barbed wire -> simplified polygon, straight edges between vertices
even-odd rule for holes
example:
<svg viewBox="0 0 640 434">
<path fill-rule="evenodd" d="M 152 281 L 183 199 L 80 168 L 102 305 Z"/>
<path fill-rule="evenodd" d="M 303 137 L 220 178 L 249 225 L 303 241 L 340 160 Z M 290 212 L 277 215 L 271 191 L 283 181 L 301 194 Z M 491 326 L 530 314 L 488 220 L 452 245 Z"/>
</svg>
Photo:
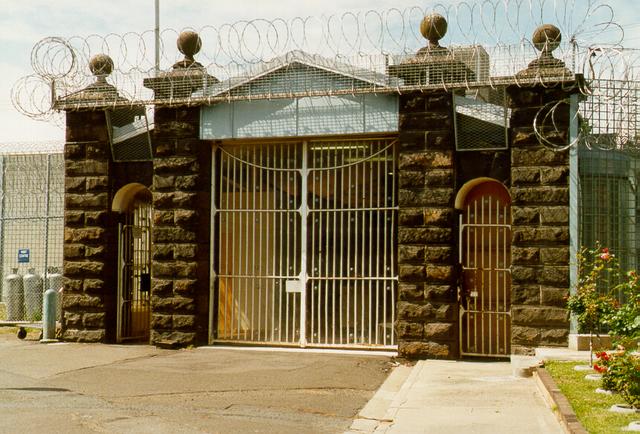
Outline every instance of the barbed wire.
<svg viewBox="0 0 640 434">
<path fill-rule="evenodd" d="M 156 69 L 154 32 L 44 38 L 34 46 L 31 55 L 33 73 L 16 82 L 11 93 L 12 103 L 19 112 L 35 119 L 60 122 L 57 110 L 107 107 L 122 105 L 178 104 L 199 104 L 233 100 L 382 92 L 440 88 L 450 89 L 489 86 L 547 84 L 573 80 L 576 74 L 583 74 L 590 85 L 585 89 L 591 113 L 616 113 L 616 116 L 599 116 L 603 130 L 626 127 L 632 112 L 628 106 L 637 101 L 629 86 L 619 85 L 616 92 L 597 83 L 615 80 L 630 83 L 637 81 L 639 51 L 623 49 L 624 29 L 614 21 L 614 8 L 598 0 L 570 0 L 561 2 L 544 0 L 477 0 L 402 9 L 372 10 L 311 17 L 242 20 L 233 23 L 194 29 L 202 42 L 202 48 L 190 70 L 193 74 L 186 79 L 184 74 L 171 75 L 172 66 L 184 62 L 175 42 L 182 32 L 165 28 L 160 34 L 160 69 Z M 411 66 L 422 58 L 415 56 L 428 43 L 419 28 L 423 18 L 434 13 L 442 15 L 449 25 L 441 44 L 448 48 L 445 72 L 428 70 Z M 552 54 L 567 67 L 557 68 L 554 74 L 521 74 L 540 55 L 531 35 L 538 26 L 551 22 L 561 31 L 562 41 Z M 107 89 L 102 85 L 88 97 L 83 91 L 97 85 L 89 67 L 92 57 L 101 52 L 112 59 Z M 541 111 L 537 118 L 536 131 L 555 129 L 553 113 L 561 104 Z M 259 78 L 272 73 L 279 74 L 279 86 L 267 85 Z M 338 86 L 326 77 L 329 71 L 349 78 Z M 581 104 L 582 117 L 587 119 L 586 104 Z M 304 68 L 304 74 L 296 72 L 295 68 Z"/>
</svg>

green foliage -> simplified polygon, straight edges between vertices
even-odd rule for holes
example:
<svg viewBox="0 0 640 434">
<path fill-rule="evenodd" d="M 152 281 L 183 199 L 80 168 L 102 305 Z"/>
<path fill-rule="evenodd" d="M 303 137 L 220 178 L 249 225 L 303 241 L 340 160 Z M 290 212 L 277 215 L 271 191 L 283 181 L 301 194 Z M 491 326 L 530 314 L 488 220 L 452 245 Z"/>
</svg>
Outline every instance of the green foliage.
<svg viewBox="0 0 640 434">
<path fill-rule="evenodd" d="M 628 272 L 624 281 L 614 288 L 619 291 L 623 297 L 624 303 L 619 305 L 616 303 L 612 312 L 606 319 L 606 324 L 609 329 L 609 333 L 616 339 L 627 341 L 637 341 L 640 337 L 640 278 L 635 270 Z"/>
<path fill-rule="evenodd" d="M 619 268 L 614 255 L 610 253 L 608 249 L 596 244 L 594 249 L 582 248 L 577 256 L 578 280 L 574 293 L 567 299 L 567 307 L 576 317 L 580 332 L 599 332 L 606 319 L 614 313 L 616 301 L 611 295 L 611 289 L 615 284 Z"/>
</svg>

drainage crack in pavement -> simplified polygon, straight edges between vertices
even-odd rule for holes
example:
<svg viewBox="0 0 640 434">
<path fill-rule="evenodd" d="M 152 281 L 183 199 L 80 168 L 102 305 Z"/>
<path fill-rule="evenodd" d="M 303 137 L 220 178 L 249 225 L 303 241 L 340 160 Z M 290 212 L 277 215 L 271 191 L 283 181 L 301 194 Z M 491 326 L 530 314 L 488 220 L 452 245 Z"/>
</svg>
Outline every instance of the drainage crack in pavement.
<svg viewBox="0 0 640 434">
<path fill-rule="evenodd" d="M 293 391 L 342 391 L 365 392 L 371 392 L 369 390 L 354 388 L 326 387 L 308 388 L 266 388 L 244 389 L 232 389 L 210 390 L 183 391 L 173 392 L 164 392 L 129 395 L 121 395 L 110 398 L 113 399 L 123 399 L 140 398 L 162 396 L 176 396 L 185 395 L 208 394 L 238 393 L 255 392 L 271 392 L 278 391 L 282 392 Z"/>
<path fill-rule="evenodd" d="M 121 364 L 133 361 L 155 358 L 161 356 L 160 354 L 153 354 L 151 355 L 139 356 L 128 358 L 123 359 L 111 362 L 102 364 L 97 364 L 58 372 L 54 374 L 48 378 L 53 378 L 61 376 L 72 373 L 84 371 L 97 368 L 102 368 Z"/>
</svg>

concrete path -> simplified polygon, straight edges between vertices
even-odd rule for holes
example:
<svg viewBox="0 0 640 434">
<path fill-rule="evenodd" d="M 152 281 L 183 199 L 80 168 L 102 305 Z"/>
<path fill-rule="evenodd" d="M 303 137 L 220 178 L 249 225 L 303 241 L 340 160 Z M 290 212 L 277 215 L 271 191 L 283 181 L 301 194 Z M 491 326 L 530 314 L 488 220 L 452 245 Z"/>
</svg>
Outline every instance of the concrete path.
<svg viewBox="0 0 640 434">
<path fill-rule="evenodd" d="M 524 378 L 512 376 L 513 366 L 508 362 L 484 362 L 427 360 L 418 362 L 413 368 L 400 367 L 395 370 L 373 398 L 363 409 L 351 427 L 349 433 L 369 433 L 410 434 L 417 433 L 442 434 L 461 433 L 487 434 L 512 433 L 559 434 L 564 432 L 551 409 L 547 406 L 532 377 Z"/>
</svg>

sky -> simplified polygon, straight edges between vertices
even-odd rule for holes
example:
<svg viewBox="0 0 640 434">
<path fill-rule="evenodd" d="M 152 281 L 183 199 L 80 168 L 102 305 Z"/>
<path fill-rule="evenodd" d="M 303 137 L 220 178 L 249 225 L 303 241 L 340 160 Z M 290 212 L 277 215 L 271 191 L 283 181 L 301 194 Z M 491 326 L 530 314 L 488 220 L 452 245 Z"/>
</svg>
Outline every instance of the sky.
<svg viewBox="0 0 640 434">
<path fill-rule="evenodd" d="M 2 54 L 0 64 L 0 152 L 15 144 L 44 143 L 62 143 L 64 139 L 63 129 L 50 122 L 35 121 L 19 113 L 13 106 L 11 100 L 11 88 L 20 78 L 33 73 L 30 60 L 32 47 L 43 38 L 54 36 L 66 38 L 77 36 L 120 34 L 150 30 L 154 27 L 154 0 L 112 0 L 108 2 L 93 0 L 31 0 L 27 1 L 9 0 L 0 0 L 2 11 L 0 18 L 0 44 Z M 274 0 L 240 0 L 232 1 L 178 0 L 160 0 L 160 25 L 162 29 L 182 29 L 188 27 L 198 29 L 208 25 L 219 26 L 228 23 L 257 18 L 273 19 L 277 18 L 290 19 L 297 16 L 312 16 L 341 15 L 346 12 L 362 12 L 373 9 L 381 11 L 393 8 L 402 9 L 417 6 L 425 9 L 430 8 L 437 3 L 412 0 Z M 626 46 L 640 47 L 640 8 L 635 0 L 611 0 L 606 2 L 614 10 L 616 22 L 625 29 Z M 601 7 L 594 12 L 582 34 L 598 33 L 592 27 L 609 14 Z M 590 0 L 546 0 L 547 5 L 555 3 L 580 9 Z M 545 0 L 509 0 L 512 5 L 518 4 L 526 8 L 529 1 L 540 2 Z M 497 17 L 494 27 L 501 28 L 502 17 Z M 452 0 L 441 0 L 445 7 L 453 4 Z M 554 17 L 543 17 L 541 21 L 555 21 Z M 518 23 L 519 28 L 528 29 L 526 23 Z M 532 14 L 527 12 L 522 14 L 526 18 Z M 571 20 L 561 15 L 560 20 Z M 466 0 L 468 5 L 475 0 Z M 506 0 L 491 0 L 504 3 Z"/>
</svg>

